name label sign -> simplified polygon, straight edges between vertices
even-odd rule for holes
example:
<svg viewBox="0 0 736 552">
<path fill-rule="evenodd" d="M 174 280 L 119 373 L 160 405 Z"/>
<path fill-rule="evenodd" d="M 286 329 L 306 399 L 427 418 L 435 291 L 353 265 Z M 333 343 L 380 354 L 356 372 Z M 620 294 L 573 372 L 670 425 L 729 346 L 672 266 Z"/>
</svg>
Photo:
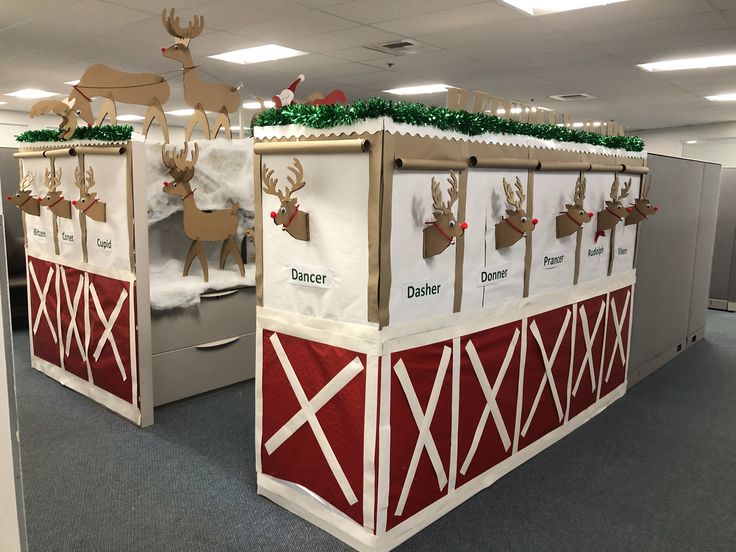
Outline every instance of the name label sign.
<svg viewBox="0 0 736 552">
<path fill-rule="evenodd" d="M 47 232 L 44 230 L 34 227 L 32 229 L 32 235 L 35 240 L 42 242 L 46 242 L 47 240 Z"/>
<path fill-rule="evenodd" d="M 556 251 L 548 252 L 543 254 L 541 259 L 542 263 L 543 269 L 548 270 L 556 269 L 561 267 L 565 262 L 567 255 L 567 251 L 563 250 L 558 250 Z"/>
<path fill-rule="evenodd" d="M 95 241 L 96 248 L 106 253 L 111 253 L 113 248 L 113 243 L 112 239 L 102 237 L 98 237 Z"/>
<path fill-rule="evenodd" d="M 629 248 L 625 247 L 617 247 L 617 251 L 616 252 L 618 256 L 624 256 L 629 254 Z"/>
<path fill-rule="evenodd" d="M 334 287 L 334 270 L 318 267 L 314 267 L 299 265 L 287 265 L 287 279 L 290 284 L 311 287 L 330 289 Z"/>
<path fill-rule="evenodd" d="M 446 287 L 446 283 L 443 281 L 421 281 L 423 282 L 407 283 L 403 284 L 403 293 L 402 300 L 406 303 L 414 303 L 435 297 L 439 297 L 441 293 Z"/>
<path fill-rule="evenodd" d="M 482 268 L 479 273 L 477 283 L 478 287 L 483 287 L 498 284 L 509 280 L 511 275 L 510 263 L 492 266 Z"/>
<path fill-rule="evenodd" d="M 605 248 L 601 246 L 596 246 L 594 247 L 589 247 L 587 250 L 587 257 L 590 257 L 603 256 L 605 252 Z"/>
</svg>

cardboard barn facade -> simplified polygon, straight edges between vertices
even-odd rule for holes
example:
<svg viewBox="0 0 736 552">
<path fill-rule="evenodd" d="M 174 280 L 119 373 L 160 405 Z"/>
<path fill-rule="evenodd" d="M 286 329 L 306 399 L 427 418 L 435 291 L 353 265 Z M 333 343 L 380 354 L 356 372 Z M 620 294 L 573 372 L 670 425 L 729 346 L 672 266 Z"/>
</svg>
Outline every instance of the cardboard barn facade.
<svg viewBox="0 0 736 552">
<path fill-rule="evenodd" d="M 190 276 L 182 276 L 181 263 L 189 245 L 182 226 L 182 199 L 164 194 L 163 185 L 168 169 L 162 162 L 162 144 L 132 142 L 118 143 L 75 142 L 25 145 L 18 153 L 21 188 L 10 200 L 22 210 L 26 245 L 32 366 L 140 426 L 153 423 L 153 406 L 252 377 L 243 358 L 254 354 L 254 326 L 249 332 L 238 319 L 226 326 L 209 321 L 254 304 L 255 294 L 242 287 L 254 283 L 254 265 L 244 276 L 236 265 L 215 272 L 215 281 L 205 285 L 201 271 L 193 268 Z M 238 198 L 252 210 L 252 199 L 247 199 L 252 171 L 246 153 L 252 146 L 252 141 L 206 141 L 196 146 L 201 152 L 200 203 L 212 197 L 221 167 L 228 167 L 232 188 L 243 191 Z M 208 304 L 151 311 L 158 301 L 172 307 L 183 307 L 166 294 L 188 285 L 196 299 Z M 175 271 L 160 274 L 161 267 L 172 265 Z"/>
<path fill-rule="evenodd" d="M 597 229 L 597 213 L 606 209 L 615 182 L 618 194 L 626 183 L 632 203 L 646 173 L 645 154 L 517 136 L 467 136 L 401 124 L 384 117 L 341 129 L 319 130 L 297 127 L 258 127 L 255 132 L 255 177 L 257 241 L 256 461 L 259 492 L 359 549 L 390 549 L 595 415 L 625 392 L 635 274 L 636 224 L 625 225 L 629 200 L 615 224 L 607 230 Z M 289 231 L 296 212 L 309 222 L 307 240 Z"/>
</svg>

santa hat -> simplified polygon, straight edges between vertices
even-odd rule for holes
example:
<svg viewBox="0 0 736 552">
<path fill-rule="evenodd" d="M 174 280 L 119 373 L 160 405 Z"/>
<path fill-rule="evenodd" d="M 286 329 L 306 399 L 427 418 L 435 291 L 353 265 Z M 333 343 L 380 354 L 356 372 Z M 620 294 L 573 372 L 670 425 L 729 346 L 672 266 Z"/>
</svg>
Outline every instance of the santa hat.
<svg viewBox="0 0 736 552">
<path fill-rule="evenodd" d="M 296 93 L 296 89 L 299 84 L 305 80 L 305 75 L 301 74 L 289 85 L 288 89 L 292 91 L 291 92 L 295 94 Z"/>
</svg>

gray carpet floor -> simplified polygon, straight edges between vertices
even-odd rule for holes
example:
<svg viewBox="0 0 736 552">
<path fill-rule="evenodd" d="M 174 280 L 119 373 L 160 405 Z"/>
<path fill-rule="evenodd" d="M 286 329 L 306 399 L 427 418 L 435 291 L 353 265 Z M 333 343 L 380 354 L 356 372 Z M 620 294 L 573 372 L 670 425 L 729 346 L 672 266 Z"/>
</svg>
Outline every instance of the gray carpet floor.
<svg viewBox="0 0 736 552">
<path fill-rule="evenodd" d="M 636 386 L 601 415 L 474 497 L 402 545 L 399 550 L 640 551 L 736 551 L 736 315 L 710 311 L 706 339 Z M 322 551 L 349 550 L 343 543 L 255 494 L 253 385 L 252 381 L 157 409 L 155 426 L 141 430 L 30 368 L 26 333 L 16 333 L 15 344 L 21 447 L 30 552 L 93 552 L 120 551 L 171 552 L 287 550 Z"/>
</svg>

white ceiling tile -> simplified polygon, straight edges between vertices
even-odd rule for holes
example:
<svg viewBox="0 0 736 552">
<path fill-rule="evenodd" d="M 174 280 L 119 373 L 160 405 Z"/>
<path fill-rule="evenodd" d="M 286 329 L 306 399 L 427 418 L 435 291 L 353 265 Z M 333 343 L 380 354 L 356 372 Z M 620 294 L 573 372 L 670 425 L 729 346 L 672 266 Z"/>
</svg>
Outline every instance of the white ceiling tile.
<svg viewBox="0 0 736 552">
<path fill-rule="evenodd" d="M 437 12 L 452 8 L 472 10 L 472 4 L 478 4 L 480 0 L 371 0 L 367 1 L 356 0 L 323 8 L 327 12 L 363 23 L 374 23 L 382 21 L 390 21 L 395 19 Z"/>
<path fill-rule="evenodd" d="M 58 10 L 41 10 L 28 19 L 31 21 L 65 30 L 70 33 L 79 32 L 102 32 L 123 25 L 152 18 L 151 14 L 147 12 L 113 4 L 108 4 L 95 0 L 81 0 Z M 125 36 L 117 37 L 121 44 L 125 44 Z"/>
<path fill-rule="evenodd" d="M 267 43 L 280 43 L 285 39 L 308 37 L 358 26 L 356 22 L 314 10 L 302 12 L 298 17 L 279 18 L 259 23 L 231 29 L 230 32 Z"/>
</svg>

